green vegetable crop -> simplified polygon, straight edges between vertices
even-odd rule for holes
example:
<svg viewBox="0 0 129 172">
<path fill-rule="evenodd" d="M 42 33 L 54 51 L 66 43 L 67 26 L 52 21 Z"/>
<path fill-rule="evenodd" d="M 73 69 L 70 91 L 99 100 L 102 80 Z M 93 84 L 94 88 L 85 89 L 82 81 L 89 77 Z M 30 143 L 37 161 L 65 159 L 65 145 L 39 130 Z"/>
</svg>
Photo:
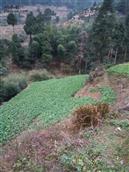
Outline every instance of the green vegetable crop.
<svg viewBox="0 0 129 172">
<path fill-rule="evenodd" d="M 26 89 L 19 94 L 8 102 L 3 105 L 0 110 L 0 144 L 4 143 L 9 139 L 10 139 L 18 134 L 22 131 L 28 128 L 28 127 L 37 116 L 40 120 L 42 120 L 44 125 L 47 126 L 54 123 L 59 121 L 71 113 L 69 112 L 74 108 L 83 104 L 90 103 L 94 102 L 93 101 L 92 99 L 87 97 L 85 98 L 76 98 L 72 97 L 73 94 L 82 87 L 84 82 L 87 76 L 81 75 L 80 76 L 76 76 L 68 77 L 61 79 L 52 79 L 47 81 L 37 82 L 32 84 Z"/>
</svg>

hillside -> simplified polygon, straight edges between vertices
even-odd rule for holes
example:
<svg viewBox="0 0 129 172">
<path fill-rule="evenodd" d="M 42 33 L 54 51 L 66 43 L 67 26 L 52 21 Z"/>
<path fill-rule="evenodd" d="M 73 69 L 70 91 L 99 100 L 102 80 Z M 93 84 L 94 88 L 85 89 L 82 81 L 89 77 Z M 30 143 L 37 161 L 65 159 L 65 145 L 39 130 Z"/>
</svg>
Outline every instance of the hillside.
<svg viewBox="0 0 129 172">
<path fill-rule="evenodd" d="M 81 8 L 86 8 L 92 5 L 94 2 L 93 0 L 85 0 L 87 1 L 83 0 L 79 1 L 81 0 L 62 0 L 64 1 L 60 0 L 30 0 L 32 1 L 28 0 L 21 0 L 23 1 L 15 0 L 5 0 L 7 1 L 3 1 L 3 5 L 11 4 L 22 5 L 20 4 L 25 5 L 29 5 L 40 4 L 49 5 L 53 5 L 60 6 L 65 5 L 69 7 L 75 8 L 79 8 L 83 9 Z M 101 2 L 101 0 L 96 0 L 96 2 Z"/>
<path fill-rule="evenodd" d="M 0 140 L 2 144 L 9 139 L 17 137 L 11 141 L 12 145 L 7 143 L 3 148 L 7 155 L 3 159 L 1 155 L 0 161 L 4 162 L 5 166 L 1 165 L 2 172 L 5 172 L 13 166 L 14 171 L 22 170 L 31 172 L 40 169 L 46 171 L 68 171 L 75 171 L 80 168 L 82 172 L 84 171 L 96 169 L 102 171 L 106 170 L 121 171 L 123 170 L 128 171 L 128 162 L 129 158 L 127 150 L 128 148 L 128 134 L 129 126 L 128 109 L 122 102 L 128 97 L 129 89 L 128 83 L 125 88 L 118 89 L 118 80 L 113 69 L 121 71 L 124 68 L 124 73 L 128 73 L 128 68 L 127 68 L 123 67 L 129 64 L 123 64 L 111 68 L 107 71 L 112 71 L 112 75 L 108 75 L 109 79 L 108 82 L 102 82 L 102 78 L 98 78 L 96 82 L 91 84 L 87 83 L 88 89 L 83 92 L 84 96 L 77 91 L 83 87 L 83 85 L 86 79 L 86 75 L 75 76 L 58 79 L 54 79 L 46 81 L 34 83 L 7 103 L 0 109 L 1 114 L 0 116 L 1 130 Z M 72 128 L 73 122 L 71 114 L 76 107 L 86 104 L 94 104 L 97 102 L 110 102 L 110 113 L 101 121 L 101 125 L 92 130 L 90 127 L 75 133 L 72 133 Z M 117 104 L 119 103 L 119 97 L 120 91 L 123 98 L 118 110 Z M 100 92 L 100 96 L 97 101 L 93 95 L 97 92 Z M 126 76 L 121 72 L 121 79 Z M 78 96 L 73 97 L 76 92 L 78 92 Z M 16 151 L 17 144 L 19 144 L 18 150 Z M 22 157 L 18 158 L 21 153 L 22 150 Z M 109 81 L 114 77 L 113 82 Z M 90 94 L 86 95 L 88 90 Z M 38 160 L 38 163 L 34 160 Z M 127 82 L 128 78 L 126 78 Z"/>
<path fill-rule="evenodd" d="M 129 172 L 129 12 L 129 4 L 128 0 L 38 0 L 13 0 L 7 1 L 2 0 L 0 5 L 4 8 L 0 11 L 0 28 L 1 33 L 0 46 L 0 172 Z"/>
</svg>

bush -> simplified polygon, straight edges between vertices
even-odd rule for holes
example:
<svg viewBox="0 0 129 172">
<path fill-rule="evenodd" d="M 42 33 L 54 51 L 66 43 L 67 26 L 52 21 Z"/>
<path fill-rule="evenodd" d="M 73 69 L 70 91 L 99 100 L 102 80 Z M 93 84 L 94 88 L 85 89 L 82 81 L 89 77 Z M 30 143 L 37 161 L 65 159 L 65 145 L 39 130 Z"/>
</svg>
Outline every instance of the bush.
<svg viewBox="0 0 129 172">
<path fill-rule="evenodd" d="M 0 87 L 0 103 L 5 102 L 3 101 L 7 101 L 13 97 L 21 91 L 27 87 L 27 82 L 25 78 L 21 75 L 17 76 L 19 75 L 12 74 L 14 75 L 9 75 L 9 76 L 1 80 Z"/>
<path fill-rule="evenodd" d="M 82 129 L 86 127 L 96 127 L 99 123 L 100 120 L 104 117 L 105 117 L 105 114 L 109 113 L 109 105 L 107 104 L 99 104 L 95 105 L 88 105 L 82 106 L 76 109 L 73 114 L 74 118 L 73 119 L 74 128 L 78 130 Z"/>
<path fill-rule="evenodd" d="M 0 76 L 4 76 L 8 74 L 8 72 L 7 68 L 3 66 L 0 64 Z"/>
<path fill-rule="evenodd" d="M 35 82 L 36 81 L 40 81 L 47 80 L 53 78 L 51 74 L 46 70 L 45 69 L 43 70 L 32 70 L 29 74 L 29 80 Z"/>
</svg>

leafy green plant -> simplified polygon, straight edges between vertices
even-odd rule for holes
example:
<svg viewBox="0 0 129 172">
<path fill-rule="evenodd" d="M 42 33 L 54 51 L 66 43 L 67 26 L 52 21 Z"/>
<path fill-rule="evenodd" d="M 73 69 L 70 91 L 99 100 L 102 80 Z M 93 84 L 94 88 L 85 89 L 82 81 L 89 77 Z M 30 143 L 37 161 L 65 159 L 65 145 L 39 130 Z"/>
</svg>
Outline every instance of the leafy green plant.
<svg viewBox="0 0 129 172">
<path fill-rule="evenodd" d="M 100 101 L 103 102 L 109 103 L 109 104 L 113 103 L 116 99 L 116 95 L 112 88 L 110 87 L 102 87 L 100 88 L 99 89 L 99 90 L 102 96 Z"/>
</svg>

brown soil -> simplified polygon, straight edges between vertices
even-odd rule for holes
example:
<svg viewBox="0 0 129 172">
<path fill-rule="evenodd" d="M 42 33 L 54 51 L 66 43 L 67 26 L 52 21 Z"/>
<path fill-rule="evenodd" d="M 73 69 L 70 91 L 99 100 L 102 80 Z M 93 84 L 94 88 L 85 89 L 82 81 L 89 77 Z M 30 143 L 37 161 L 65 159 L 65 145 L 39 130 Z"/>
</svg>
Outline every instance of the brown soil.
<svg viewBox="0 0 129 172">
<path fill-rule="evenodd" d="M 68 146 L 73 145 L 77 147 L 77 148 L 82 147 L 86 144 L 88 144 L 88 141 L 82 138 L 81 133 L 80 135 L 74 134 L 73 134 L 72 130 L 73 128 L 72 119 L 68 119 L 64 121 L 63 121 L 48 129 L 40 131 L 34 131 L 36 132 L 30 131 L 26 131 L 24 132 L 19 136 L 8 144 L 4 146 L 3 150 L 4 150 L 3 154 L 0 157 L 0 172 L 7 172 L 11 170 L 18 159 L 20 157 L 27 157 L 35 162 L 38 162 L 38 164 L 43 164 L 47 167 L 47 171 L 52 171 L 53 168 L 55 168 L 54 166 L 56 163 L 57 158 L 58 160 L 58 152 L 61 147 L 68 145 Z M 48 159 L 51 158 L 51 160 Z M 57 169 L 57 164 L 56 166 Z"/>
<path fill-rule="evenodd" d="M 100 92 L 90 92 L 90 90 L 94 89 L 98 86 L 95 84 L 96 85 L 92 84 L 87 84 L 85 87 L 78 91 L 75 95 L 75 97 L 90 97 L 96 100 L 98 100 L 102 97 L 101 96 Z"/>
<path fill-rule="evenodd" d="M 98 92 L 97 93 L 97 88 L 104 86 L 109 86 L 110 84 L 107 73 L 105 73 L 104 76 L 95 78 L 95 79 L 92 83 L 88 83 L 79 91 L 75 94 L 75 97 L 83 97 L 87 96 L 92 98 L 96 100 L 99 100 L 101 98 L 101 94 L 102 93 Z M 91 91 L 95 89 L 96 91 L 93 91 L 93 92 Z"/>
</svg>

